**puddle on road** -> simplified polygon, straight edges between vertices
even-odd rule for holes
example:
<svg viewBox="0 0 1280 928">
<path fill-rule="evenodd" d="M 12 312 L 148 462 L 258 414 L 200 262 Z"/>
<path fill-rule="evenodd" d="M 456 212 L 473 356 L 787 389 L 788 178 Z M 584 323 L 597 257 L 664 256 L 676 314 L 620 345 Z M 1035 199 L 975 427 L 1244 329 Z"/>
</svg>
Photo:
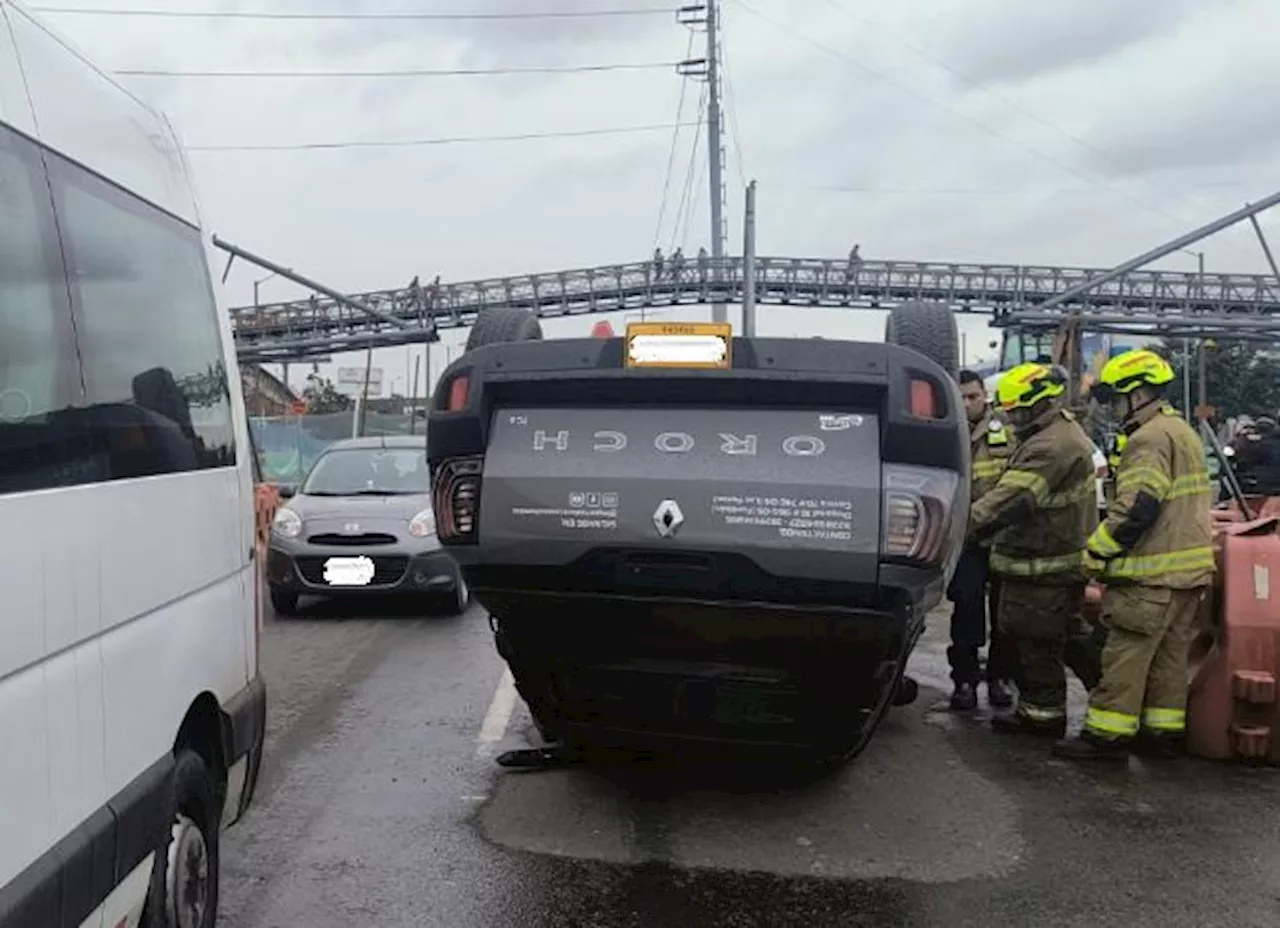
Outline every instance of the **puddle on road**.
<svg viewBox="0 0 1280 928">
<path fill-rule="evenodd" d="M 497 774 L 491 798 L 473 820 L 482 836 L 495 845 L 533 853 L 614 863 L 659 862 L 681 867 L 851 880 L 893 878 L 936 883 L 1005 875 L 1018 866 L 1025 852 L 1013 795 L 960 760 L 944 732 L 924 722 L 928 706 L 938 695 L 925 690 L 917 705 L 893 711 L 865 753 L 837 774 L 803 787 L 725 789 L 717 784 L 714 771 L 629 770 L 619 775 L 606 770 L 581 769 Z M 522 705 L 508 743 L 512 747 L 530 744 L 516 733 L 532 733 Z"/>
</svg>

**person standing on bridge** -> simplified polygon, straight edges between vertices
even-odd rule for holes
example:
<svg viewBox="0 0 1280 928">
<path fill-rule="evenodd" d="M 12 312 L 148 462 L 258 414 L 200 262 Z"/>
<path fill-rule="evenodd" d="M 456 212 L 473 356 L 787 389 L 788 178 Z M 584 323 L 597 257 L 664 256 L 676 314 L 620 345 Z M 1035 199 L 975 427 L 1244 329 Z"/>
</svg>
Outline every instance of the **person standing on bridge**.
<svg viewBox="0 0 1280 928">
<path fill-rule="evenodd" d="M 684 257 L 682 247 L 678 247 L 670 258 L 670 272 L 672 277 L 675 282 L 679 283 L 681 278 L 684 262 Z"/>
<path fill-rule="evenodd" d="M 705 286 L 708 277 L 709 255 L 705 247 L 700 247 L 697 258 L 699 281 L 701 285 Z"/>
<path fill-rule="evenodd" d="M 978 704 L 977 687 L 980 676 L 979 650 L 986 643 L 989 618 L 992 626 L 986 672 L 989 704 L 994 707 L 1006 708 L 1012 705 L 1012 693 L 1007 684 L 1016 677 L 1016 661 L 995 624 L 998 580 L 989 576 L 990 541 L 965 546 L 947 593 L 954 606 L 951 622 L 951 644 L 947 652 L 954 688 L 949 704 L 954 711 L 974 710 Z M 1013 450 L 1012 436 L 1005 423 L 992 414 L 982 376 L 971 370 L 961 370 L 958 379 L 971 431 L 971 499 L 976 502 L 996 486 Z"/>
<path fill-rule="evenodd" d="M 1091 395 L 1110 406 L 1127 439 L 1121 454 L 1107 516 L 1087 540 L 1084 568 L 1106 584 L 1101 615 L 1108 632 L 1102 655 L 1102 680 L 1091 692 L 1083 730 L 1077 738 L 1055 744 L 1054 753 L 1072 759 L 1126 759 L 1131 747 L 1158 755 L 1178 753 L 1185 730 L 1189 653 L 1215 571 L 1210 511 L 1214 499 L 1201 439 L 1164 397 L 1175 376 L 1169 363 L 1153 351 L 1141 348 L 1117 355 L 1105 365 Z"/>
<path fill-rule="evenodd" d="M 661 279 L 664 269 L 664 259 L 663 254 L 660 248 L 655 248 L 653 259 L 654 279 Z"/>
<path fill-rule="evenodd" d="M 846 284 L 850 283 L 856 278 L 862 262 L 860 255 L 860 245 L 855 243 L 849 254 L 846 270 Z"/>
<path fill-rule="evenodd" d="M 996 485 L 971 507 L 968 542 L 976 545 L 993 538 L 989 569 L 1000 577 L 996 629 L 1013 643 L 1019 662 L 1016 712 L 991 719 L 995 731 L 1062 738 L 1066 731 L 1066 695 L 1065 662 L 1090 689 L 1099 679 L 1097 648 L 1089 637 L 1076 634 L 1085 585 L 1081 561 L 1086 540 L 1098 521 L 1093 445 L 1070 411 L 1062 407 L 1068 387 L 1062 371 L 1054 366 L 1032 362 L 1016 366 L 1002 375 L 997 388 L 998 405 L 1012 426 L 1018 443 Z"/>
</svg>

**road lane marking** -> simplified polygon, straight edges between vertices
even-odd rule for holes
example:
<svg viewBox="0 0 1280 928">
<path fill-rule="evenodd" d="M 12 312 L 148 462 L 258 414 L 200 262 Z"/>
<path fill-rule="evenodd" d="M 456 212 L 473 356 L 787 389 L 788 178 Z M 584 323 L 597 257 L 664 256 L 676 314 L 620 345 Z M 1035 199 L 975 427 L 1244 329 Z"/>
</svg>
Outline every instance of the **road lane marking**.
<svg viewBox="0 0 1280 928">
<path fill-rule="evenodd" d="M 483 756 L 489 752 L 495 744 L 503 739 L 515 708 L 518 696 L 510 669 L 505 668 L 477 737 L 477 755 Z"/>
</svg>

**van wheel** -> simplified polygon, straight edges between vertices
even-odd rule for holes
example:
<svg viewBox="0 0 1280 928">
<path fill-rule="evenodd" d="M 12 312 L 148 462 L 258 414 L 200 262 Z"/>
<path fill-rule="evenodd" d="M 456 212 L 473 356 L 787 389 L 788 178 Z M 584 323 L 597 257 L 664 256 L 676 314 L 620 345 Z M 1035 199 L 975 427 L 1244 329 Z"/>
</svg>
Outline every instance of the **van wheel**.
<svg viewBox="0 0 1280 928">
<path fill-rule="evenodd" d="M 542 340 L 543 336 L 537 316 L 527 309 L 508 307 L 497 307 L 483 310 L 479 313 L 468 335 L 465 350 L 469 351 L 492 344 Z"/>
<path fill-rule="evenodd" d="M 277 615 L 286 617 L 298 615 L 298 594 L 294 592 L 272 587 L 269 592 L 272 608 Z"/>
<path fill-rule="evenodd" d="M 189 749 L 183 749 L 177 756 L 172 775 L 173 799 L 168 832 L 157 852 L 150 890 L 142 921 L 144 928 L 214 928 L 217 918 L 219 887 L 219 813 L 209 770 L 200 755 Z"/>
<path fill-rule="evenodd" d="M 949 374 L 954 376 L 958 371 L 960 361 L 958 329 L 951 309 L 944 304 L 918 301 L 905 303 L 890 310 L 886 323 L 885 341 L 916 351 L 938 364 Z"/>
</svg>

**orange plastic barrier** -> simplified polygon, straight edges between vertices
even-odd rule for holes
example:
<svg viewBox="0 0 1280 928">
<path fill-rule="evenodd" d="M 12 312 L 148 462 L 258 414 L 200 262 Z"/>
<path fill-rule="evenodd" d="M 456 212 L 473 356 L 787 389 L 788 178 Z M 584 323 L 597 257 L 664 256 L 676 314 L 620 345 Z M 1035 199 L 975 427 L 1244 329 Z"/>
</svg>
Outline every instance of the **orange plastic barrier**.
<svg viewBox="0 0 1280 928">
<path fill-rule="evenodd" d="M 1238 509 L 1215 513 L 1218 583 L 1214 593 L 1212 620 L 1191 655 L 1187 743 L 1188 752 L 1211 759 L 1235 759 L 1280 764 L 1280 499 L 1249 501 L 1258 517 L 1246 522 Z"/>
<path fill-rule="evenodd" d="M 256 542 L 259 559 L 265 558 L 272 521 L 280 503 L 280 498 L 278 486 L 274 484 L 255 484 L 255 518 Z"/>
</svg>

